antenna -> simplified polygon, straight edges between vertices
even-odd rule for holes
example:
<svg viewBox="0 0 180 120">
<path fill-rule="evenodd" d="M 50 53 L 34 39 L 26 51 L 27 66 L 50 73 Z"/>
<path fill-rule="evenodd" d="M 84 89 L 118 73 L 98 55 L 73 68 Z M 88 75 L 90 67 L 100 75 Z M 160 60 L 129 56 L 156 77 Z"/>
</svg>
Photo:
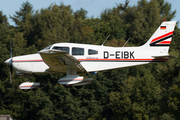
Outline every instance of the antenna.
<svg viewBox="0 0 180 120">
<path fill-rule="evenodd" d="M 110 34 L 105 40 L 101 46 L 103 46 L 103 45 L 110 36 Z"/>
<path fill-rule="evenodd" d="M 125 43 L 122 47 L 124 47 L 131 38 L 131 36 Z"/>
</svg>

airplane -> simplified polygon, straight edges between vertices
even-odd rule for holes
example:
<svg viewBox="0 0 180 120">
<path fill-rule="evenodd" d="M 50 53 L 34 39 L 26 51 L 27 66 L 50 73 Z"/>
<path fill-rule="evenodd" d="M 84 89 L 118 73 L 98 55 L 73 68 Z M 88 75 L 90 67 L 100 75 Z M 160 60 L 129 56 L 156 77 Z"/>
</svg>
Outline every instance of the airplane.
<svg viewBox="0 0 180 120">
<path fill-rule="evenodd" d="M 4 62 L 11 66 L 11 72 L 13 67 L 17 75 L 28 76 L 26 77 L 33 76 L 39 74 L 66 74 L 66 77 L 58 79 L 58 83 L 63 85 L 67 87 L 75 86 L 76 87 L 81 87 L 92 82 L 93 78 L 87 77 L 87 73 L 93 73 L 121 68 L 134 66 L 167 61 L 171 57 L 168 53 L 172 37 L 176 23 L 176 21 L 164 21 L 150 38 L 144 45 L 136 47 L 114 47 L 99 45 L 82 44 L 74 43 L 57 43 L 53 44 L 34 54 L 24 55 L 20 56 L 12 57 L 12 49 L 11 52 L 11 57 Z M 40 86 L 40 83 L 37 83 L 28 81 L 19 85 L 19 89 L 27 90 L 35 88 Z"/>
</svg>

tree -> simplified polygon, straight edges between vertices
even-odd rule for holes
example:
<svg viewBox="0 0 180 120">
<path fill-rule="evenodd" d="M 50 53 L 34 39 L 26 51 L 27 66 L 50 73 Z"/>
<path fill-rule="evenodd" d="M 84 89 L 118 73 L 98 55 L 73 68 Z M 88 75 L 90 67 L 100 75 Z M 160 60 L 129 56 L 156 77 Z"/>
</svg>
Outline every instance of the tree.
<svg viewBox="0 0 180 120">
<path fill-rule="evenodd" d="M 130 46 L 140 45 L 146 42 L 164 19 L 171 20 L 174 16 L 176 12 L 171 10 L 171 4 L 162 0 L 140 0 L 136 6 L 129 6 L 129 2 L 128 0 L 123 4 L 116 4 L 116 7 L 106 10 L 102 13 L 100 18 L 86 18 L 87 11 L 82 8 L 74 12 L 69 5 L 59 4 L 61 5 L 51 4 L 49 7 L 38 10 L 34 13 L 33 6 L 28 2 L 23 3 L 19 11 L 15 13 L 15 15 L 10 17 L 17 23 L 15 27 L 9 25 L 6 16 L 0 11 L 0 69 L 0 114 L 10 114 L 15 119 L 87 119 L 89 120 L 94 119 L 178 119 L 179 117 L 180 106 L 179 101 L 180 88 L 179 84 L 180 80 L 179 73 L 180 65 L 179 61 L 180 31 L 178 27 L 175 29 L 170 50 L 170 55 L 178 57 L 175 59 L 171 59 L 164 63 L 147 65 L 102 72 L 98 72 L 95 76 L 88 74 L 89 77 L 93 77 L 94 79 L 92 83 L 85 86 L 81 89 L 71 88 L 65 88 L 64 86 L 57 84 L 58 79 L 66 76 L 62 74 L 58 75 L 47 74 L 45 75 L 39 75 L 35 78 L 31 78 L 31 81 L 36 81 L 41 83 L 41 87 L 27 92 L 24 92 L 18 88 L 19 84 L 27 80 L 25 79 L 27 78 L 15 76 L 15 72 L 13 72 L 13 84 L 10 84 L 9 79 L 9 66 L 5 65 L 4 61 L 8 59 L 10 55 L 10 43 L 13 42 L 13 56 L 34 53 L 43 48 L 51 44 L 58 42 L 63 42 L 84 43 L 101 45 L 108 35 L 111 35 L 109 39 L 104 45 L 115 46 L 122 46 L 129 37 L 131 37 L 129 45 Z"/>
<path fill-rule="evenodd" d="M 140 70 L 139 68 L 135 76 L 136 77 L 131 76 L 127 77 L 129 78 L 123 81 L 123 85 L 121 87 L 122 92 L 112 92 L 110 95 L 110 104 L 109 104 L 112 110 L 113 114 L 112 119 L 118 118 L 119 119 L 147 119 L 158 118 L 160 114 L 158 113 L 161 111 L 159 103 L 162 97 L 161 95 L 161 91 L 159 83 L 154 78 L 149 70 L 147 70 L 143 65 Z"/>
<path fill-rule="evenodd" d="M 32 4 L 31 4 L 27 1 L 23 3 L 18 13 L 16 10 L 16 15 L 10 16 L 11 20 L 12 18 L 13 20 L 17 26 L 20 30 L 22 32 L 24 29 L 25 24 L 26 24 L 27 17 L 30 13 L 30 15 L 33 14 L 34 10 L 33 12 L 33 8 Z"/>
<path fill-rule="evenodd" d="M 38 10 L 34 16 L 34 20 L 33 22 L 34 26 L 33 30 L 38 31 L 35 33 L 37 33 L 34 37 L 33 43 L 35 44 L 38 50 L 39 50 L 45 47 L 54 43 L 61 42 L 69 42 L 71 38 L 71 34 L 73 29 L 73 25 L 74 17 L 72 14 L 72 10 L 71 10 L 70 6 L 66 6 L 63 4 L 62 4 L 59 6 L 55 4 L 56 5 L 51 5 L 47 8 L 45 9 L 41 9 L 41 10 L 39 13 Z"/>
<path fill-rule="evenodd" d="M 76 19 L 86 19 L 88 17 L 86 17 L 88 12 L 82 8 L 81 9 L 76 11 L 75 13 L 74 11 L 74 15 Z"/>
</svg>

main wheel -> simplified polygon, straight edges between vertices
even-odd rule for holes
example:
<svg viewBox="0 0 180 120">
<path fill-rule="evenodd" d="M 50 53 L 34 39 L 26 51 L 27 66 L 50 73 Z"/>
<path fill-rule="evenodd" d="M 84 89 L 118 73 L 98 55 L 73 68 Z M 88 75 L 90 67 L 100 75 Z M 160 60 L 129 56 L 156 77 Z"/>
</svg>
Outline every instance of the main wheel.
<svg viewBox="0 0 180 120">
<path fill-rule="evenodd" d="M 29 89 L 21 89 L 25 92 L 29 91 Z"/>
<path fill-rule="evenodd" d="M 84 86 L 73 86 L 77 89 L 80 89 Z"/>
<path fill-rule="evenodd" d="M 73 86 L 71 85 L 62 85 L 67 88 L 71 88 Z"/>
</svg>

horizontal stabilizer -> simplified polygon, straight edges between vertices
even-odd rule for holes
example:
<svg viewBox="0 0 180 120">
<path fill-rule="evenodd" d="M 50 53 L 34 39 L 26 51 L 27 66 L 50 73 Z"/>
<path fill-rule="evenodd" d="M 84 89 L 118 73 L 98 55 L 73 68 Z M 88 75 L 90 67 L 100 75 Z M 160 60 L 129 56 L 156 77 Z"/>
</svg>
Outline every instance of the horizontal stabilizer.
<svg viewBox="0 0 180 120">
<path fill-rule="evenodd" d="M 177 58 L 175 56 L 167 55 L 156 55 L 158 56 L 153 56 L 151 57 L 158 58 L 162 58 L 166 57 L 171 58 Z"/>
</svg>

